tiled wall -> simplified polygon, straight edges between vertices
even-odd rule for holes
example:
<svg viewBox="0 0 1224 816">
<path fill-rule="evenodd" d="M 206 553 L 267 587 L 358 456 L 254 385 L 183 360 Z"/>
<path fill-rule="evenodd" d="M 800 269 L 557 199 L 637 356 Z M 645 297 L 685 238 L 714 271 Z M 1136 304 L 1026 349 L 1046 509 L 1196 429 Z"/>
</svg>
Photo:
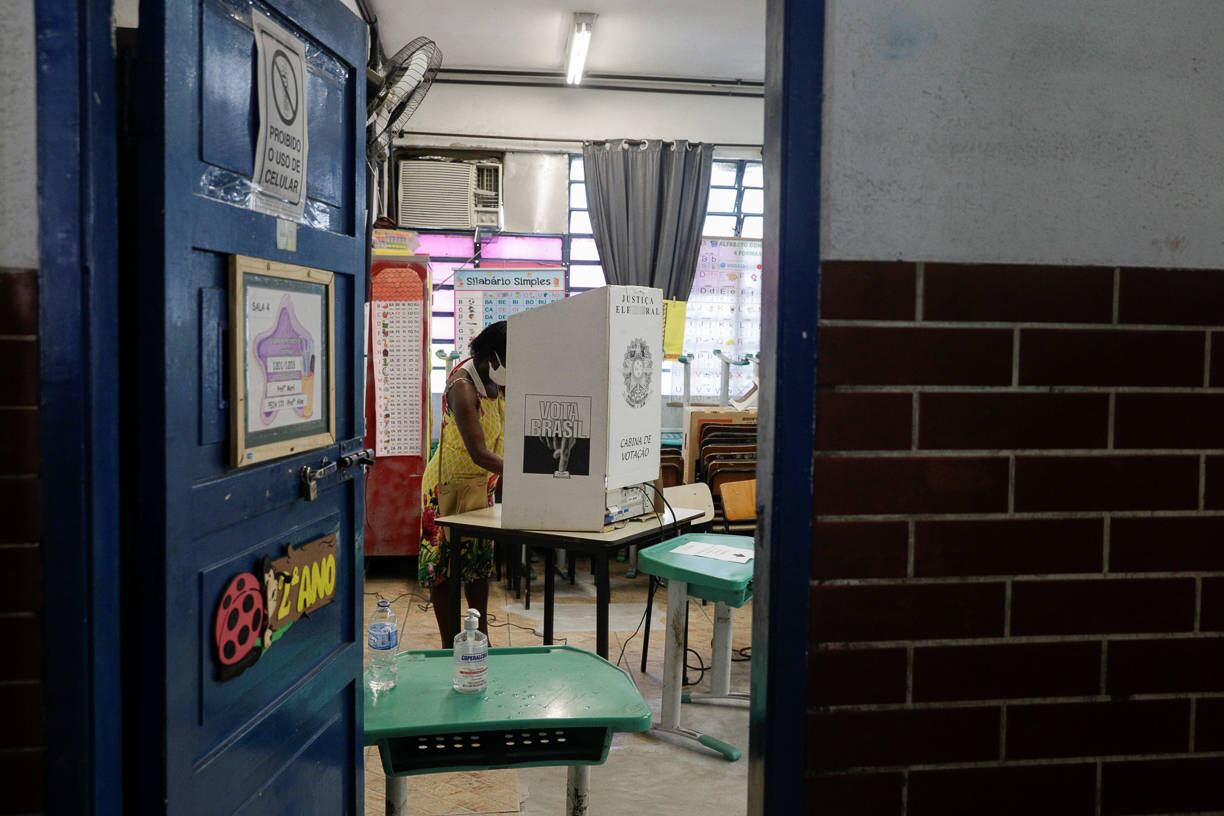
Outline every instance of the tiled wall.
<svg viewBox="0 0 1224 816">
<path fill-rule="evenodd" d="M 878 263 L 826 263 L 823 267 L 814 509 L 809 791 L 818 812 L 828 814 L 1152 814 L 1224 810 L 1224 394 L 1224 271 Z"/>
<path fill-rule="evenodd" d="M 38 353 L 37 342 L 37 280 L 35 271 L 0 268 L 0 815 L 39 813 L 43 804 L 43 766 L 42 627 L 40 612 L 43 603 L 39 536 Z"/>
</svg>

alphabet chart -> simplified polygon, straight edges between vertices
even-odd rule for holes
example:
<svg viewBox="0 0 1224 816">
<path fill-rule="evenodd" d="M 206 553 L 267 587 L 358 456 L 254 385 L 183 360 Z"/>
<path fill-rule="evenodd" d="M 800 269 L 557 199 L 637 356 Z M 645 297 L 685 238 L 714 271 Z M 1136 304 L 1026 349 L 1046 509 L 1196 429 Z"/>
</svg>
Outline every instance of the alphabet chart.
<svg viewBox="0 0 1224 816">
<path fill-rule="evenodd" d="M 423 344 L 426 296 L 425 282 L 413 268 L 381 269 L 374 282 L 370 314 L 373 345 L 373 367 L 377 456 L 423 456 L 423 413 L 425 379 L 428 369 Z"/>
<path fill-rule="evenodd" d="M 454 277 L 455 299 L 455 346 L 462 357 L 466 357 L 469 344 L 485 327 L 522 311 L 563 299 L 565 294 L 565 274 L 562 268 L 481 268 L 456 271 Z"/>
<path fill-rule="evenodd" d="M 691 394 L 695 397 L 718 397 L 721 383 L 721 362 L 712 354 L 716 348 L 733 359 L 759 351 L 760 345 L 762 244 L 758 239 L 704 239 L 686 312 L 684 351 L 694 357 L 691 372 Z M 753 383 L 753 366 L 732 367 L 730 392 L 733 397 L 746 391 Z M 681 378 L 677 376 L 672 379 L 672 390 L 679 393 Z"/>
</svg>

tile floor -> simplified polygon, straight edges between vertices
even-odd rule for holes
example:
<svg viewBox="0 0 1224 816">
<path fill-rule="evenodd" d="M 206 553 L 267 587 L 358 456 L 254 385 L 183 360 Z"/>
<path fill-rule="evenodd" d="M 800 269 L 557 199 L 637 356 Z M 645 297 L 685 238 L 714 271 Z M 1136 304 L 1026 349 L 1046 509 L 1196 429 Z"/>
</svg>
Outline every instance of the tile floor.
<svg viewBox="0 0 1224 816">
<path fill-rule="evenodd" d="M 685 741 L 651 735 L 616 735 L 607 763 L 592 769 L 592 811 L 600 816 L 640 816 L 647 807 L 654 814 L 733 816 L 746 813 L 748 718 L 746 707 L 731 705 L 683 705 L 682 722 L 739 746 L 746 757 L 732 764 Z M 412 816 L 441 816 L 509 813 L 536 816 L 559 816 L 565 812 L 565 768 L 533 768 L 466 774 L 442 774 L 414 777 L 409 782 Z M 639 673 L 643 635 L 632 636 L 642 619 L 648 583 L 647 577 L 625 578 L 626 564 L 617 562 L 612 567 L 611 659 L 622 658 L 657 717 L 661 692 L 666 591 L 656 592 L 647 673 Z M 439 646 L 434 616 L 408 562 L 396 562 L 388 569 L 379 564 L 367 575 L 365 605 L 368 616 L 380 596 L 392 601 L 400 621 L 401 649 L 432 648 Z M 555 642 L 595 650 L 594 585 L 586 561 L 580 561 L 575 586 L 557 579 Z M 490 600 L 492 646 L 539 644 L 542 625 L 542 582 L 536 581 L 530 610 L 502 584 L 492 584 Z M 713 608 L 690 600 L 690 645 L 709 663 Z M 385 812 L 384 783 L 376 750 L 366 749 L 366 814 L 373 816 Z M 738 649 L 750 644 L 751 604 L 734 612 L 733 648 Z M 749 662 L 732 665 L 732 689 L 742 691 L 749 689 Z M 693 688 L 708 689 L 708 679 Z"/>
</svg>

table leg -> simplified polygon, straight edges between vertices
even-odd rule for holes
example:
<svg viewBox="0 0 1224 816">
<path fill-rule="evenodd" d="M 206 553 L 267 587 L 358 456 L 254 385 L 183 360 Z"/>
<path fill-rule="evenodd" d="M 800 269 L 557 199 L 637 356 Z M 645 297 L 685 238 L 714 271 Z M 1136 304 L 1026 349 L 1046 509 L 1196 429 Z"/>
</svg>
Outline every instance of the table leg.
<svg viewBox="0 0 1224 816">
<path fill-rule="evenodd" d="M 574 765 L 568 767 L 567 782 L 567 816 L 589 816 L 589 793 L 590 765 Z"/>
<path fill-rule="evenodd" d="M 597 633 L 596 653 L 607 660 L 609 656 L 609 623 L 610 583 L 608 554 L 606 550 L 599 548 L 595 556 L 596 568 Z"/>
<path fill-rule="evenodd" d="M 730 607 L 722 602 L 717 602 L 716 606 L 712 645 L 711 696 L 722 697 L 729 695 L 732 652 L 732 613 Z"/>
<path fill-rule="evenodd" d="M 529 611 L 531 607 L 531 581 L 532 569 L 531 565 L 532 559 L 532 552 L 530 546 L 524 545 L 523 551 L 524 555 L 525 590 L 524 609 Z"/>
<path fill-rule="evenodd" d="M 687 583 L 669 578 L 667 600 L 667 635 L 665 651 L 663 681 L 664 685 L 661 706 L 661 727 L 666 730 L 676 729 L 679 724 L 685 654 L 685 619 L 687 608 Z"/>
<path fill-rule="evenodd" d="M 554 608 L 555 586 L 555 572 L 556 550 L 548 547 L 544 552 L 544 567 L 545 571 L 544 590 L 544 607 L 543 640 L 545 645 L 552 645 L 554 637 Z"/>
<path fill-rule="evenodd" d="M 400 776 L 386 775 L 385 783 L 386 816 L 408 816 L 408 788 L 406 776 Z"/>
</svg>

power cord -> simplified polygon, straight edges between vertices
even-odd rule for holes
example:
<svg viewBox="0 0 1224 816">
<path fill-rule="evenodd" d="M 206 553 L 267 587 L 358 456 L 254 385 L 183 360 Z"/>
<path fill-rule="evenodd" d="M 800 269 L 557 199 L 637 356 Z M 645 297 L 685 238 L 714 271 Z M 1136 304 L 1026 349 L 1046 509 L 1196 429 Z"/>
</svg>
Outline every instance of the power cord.
<svg viewBox="0 0 1224 816">
<path fill-rule="evenodd" d="M 499 619 L 494 613 L 489 613 L 486 617 L 488 628 L 505 628 L 509 627 L 530 632 L 538 637 L 543 641 L 544 637 L 542 633 L 532 627 L 514 623 L 508 620 L 504 622 L 497 622 Z M 558 638 L 554 637 L 554 643 L 559 640 L 562 645 L 567 645 L 567 638 Z"/>
</svg>

